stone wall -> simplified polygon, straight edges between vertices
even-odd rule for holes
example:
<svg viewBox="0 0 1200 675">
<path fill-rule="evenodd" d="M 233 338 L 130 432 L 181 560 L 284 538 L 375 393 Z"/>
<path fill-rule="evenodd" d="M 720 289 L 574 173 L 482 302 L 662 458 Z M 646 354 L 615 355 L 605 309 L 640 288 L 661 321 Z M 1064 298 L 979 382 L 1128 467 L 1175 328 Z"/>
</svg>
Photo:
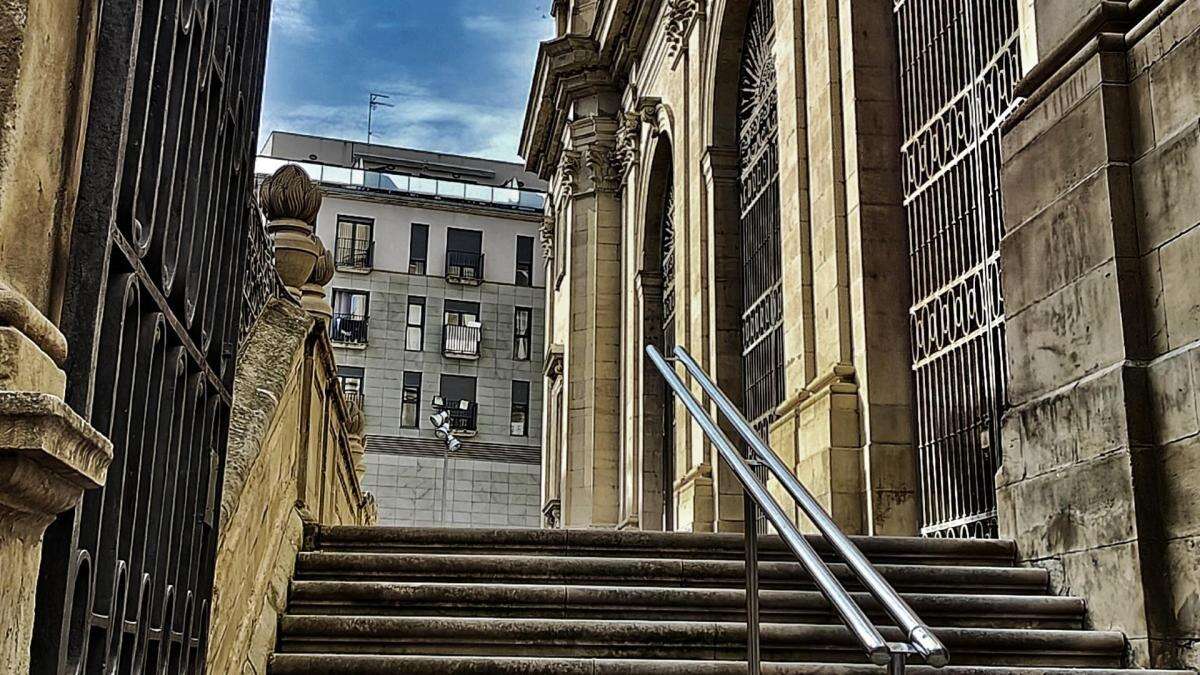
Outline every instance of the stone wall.
<svg viewBox="0 0 1200 675">
<path fill-rule="evenodd" d="M 1133 663 L 1200 668 L 1200 391 L 1200 72 L 1200 0 L 1179 2 L 1073 3 L 1069 14 L 1090 17 L 1065 24 L 1055 2 L 1036 2 L 1023 27 L 1024 53 L 1039 56 L 1019 90 L 1028 100 L 1008 122 L 1004 138 L 1003 184 L 1007 232 L 1001 250 L 1008 321 L 1011 407 L 1003 423 L 1004 466 L 999 476 L 1001 532 L 1017 541 L 1026 562 L 1052 569 L 1059 591 L 1087 598 L 1094 627 L 1120 629 L 1129 636 Z"/>
<path fill-rule="evenodd" d="M 361 490 L 347 436 L 349 418 L 337 382 L 331 347 L 322 324 L 290 301 L 274 299 L 264 310 L 239 358 L 222 499 L 208 659 L 209 673 L 265 673 L 268 657 L 274 645 L 277 619 L 286 606 L 287 591 L 305 527 L 345 524 L 370 524 L 374 518 L 373 501 Z"/>
</svg>

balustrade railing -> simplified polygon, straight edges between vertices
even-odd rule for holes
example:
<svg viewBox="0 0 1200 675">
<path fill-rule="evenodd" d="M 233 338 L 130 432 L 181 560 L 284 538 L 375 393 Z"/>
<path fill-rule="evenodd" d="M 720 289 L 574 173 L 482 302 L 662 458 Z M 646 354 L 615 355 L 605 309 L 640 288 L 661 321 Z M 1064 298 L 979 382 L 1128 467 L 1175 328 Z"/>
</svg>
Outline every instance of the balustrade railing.
<svg viewBox="0 0 1200 675">
<path fill-rule="evenodd" d="M 456 283 L 477 284 L 482 283 L 484 271 L 484 253 L 448 250 L 446 254 L 445 274 L 447 280 Z"/>
<path fill-rule="evenodd" d="M 482 339 L 482 327 L 478 325 L 459 325 L 445 324 L 443 328 L 443 339 L 442 346 L 444 355 L 451 358 L 476 359 L 480 357 L 480 347 Z"/>
<path fill-rule="evenodd" d="M 359 270 L 367 270 L 373 267 L 373 258 L 374 242 L 352 238 L 339 238 L 336 240 L 335 255 L 336 267 Z"/>
<path fill-rule="evenodd" d="M 330 329 L 330 339 L 334 342 L 348 344 L 366 344 L 368 337 L 369 316 L 345 313 L 333 313 Z"/>
<path fill-rule="evenodd" d="M 545 193 L 517 188 L 498 187 L 445 180 L 432 179 L 393 173 L 329 165 L 313 162 L 299 162 L 280 158 L 260 156 L 256 160 L 255 172 L 261 175 L 269 175 L 284 164 L 295 164 L 304 169 L 311 179 L 327 184 L 352 188 L 460 201 L 519 209 L 539 213 L 544 209 Z"/>
</svg>

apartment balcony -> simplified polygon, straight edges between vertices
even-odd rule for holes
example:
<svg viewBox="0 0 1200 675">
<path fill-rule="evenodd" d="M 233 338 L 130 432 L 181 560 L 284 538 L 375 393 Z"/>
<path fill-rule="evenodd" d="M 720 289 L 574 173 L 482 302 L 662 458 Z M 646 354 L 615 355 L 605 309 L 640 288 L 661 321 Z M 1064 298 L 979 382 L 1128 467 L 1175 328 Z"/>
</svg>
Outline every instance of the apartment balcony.
<svg viewBox="0 0 1200 675">
<path fill-rule="evenodd" d="M 476 402 L 465 400 L 448 400 L 439 395 L 434 397 L 433 406 L 435 410 L 448 412 L 450 416 L 449 424 L 453 433 L 460 436 L 474 436 L 477 432 L 477 419 L 478 407 Z"/>
<path fill-rule="evenodd" d="M 478 285 L 483 282 L 484 260 L 484 254 L 475 252 L 447 251 L 446 258 L 445 273 L 447 282 L 469 285 Z"/>
<path fill-rule="evenodd" d="M 482 327 L 477 323 L 462 325 L 444 325 L 442 347 L 443 354 L 448 358 L 471 360 L 479 359 L 481 353 Z"/>
<path fill-rule="evenodd" d="M 369 272 L 373 267 L 373 258 L 374 242 L 350 238 L 337 238 L 335 253 L 335 262 L 338 269 L 343 271 L 362 272 Z"/>
<path fill-rule="evenodd" d="M 341 345 L 366 347 L 367 342 L 369 317 L 361 315 L 340 313 L 335 313 L 330 324 L 330 340 Z"/>
</svg>

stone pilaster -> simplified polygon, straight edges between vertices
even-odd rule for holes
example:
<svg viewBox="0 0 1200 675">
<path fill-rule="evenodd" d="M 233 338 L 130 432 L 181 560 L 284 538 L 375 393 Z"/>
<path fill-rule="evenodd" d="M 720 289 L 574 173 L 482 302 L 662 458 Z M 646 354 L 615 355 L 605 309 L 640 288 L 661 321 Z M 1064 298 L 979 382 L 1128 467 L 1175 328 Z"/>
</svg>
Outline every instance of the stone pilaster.
<svg viewBox="0 0 1200 675">
<path fill-rule="evenodd" d="M 1200 517 L 1193 507 L 1200 492 L 1200 394 L 1200 329 L 1196 270 L 1200 261 L 1200 103 L 1193 93 L 1200 89 L 1200 1 L 1178 3 L 1028 2 L 1021 19 L 1026 75 L 1017 92 L 1027 100 L 1009 117 L 1004 128 L 1002 178 L 1006 232 L 1001 248 L 1008 343 L 1009 407 L 1002 424 L 1003 467 L 998 476 L 1000 535 L 1016 539 L 1022 561 L 1051 569 L 1058 590 L 1087 598 L 1093 627 L 1125 631 L 1135 665 L 1200 668 L 1200 625 L 1194 610 L 1200 563 Z"/>
<path fill-rule="evenodd" d="M 616 118 L 598 111 L 572 122 L 568 128 L 570 150 L 565 151 L 564 173 L 569 175 L 567 222 L 569 229 L 569 289 L 570 323 L 565 360 L 566 464 L 562 512 L 564 526 L 614 526 L 618 524 L 620 321 L 620 174 L 612 153 L 615 146 Z"/>
</svg>

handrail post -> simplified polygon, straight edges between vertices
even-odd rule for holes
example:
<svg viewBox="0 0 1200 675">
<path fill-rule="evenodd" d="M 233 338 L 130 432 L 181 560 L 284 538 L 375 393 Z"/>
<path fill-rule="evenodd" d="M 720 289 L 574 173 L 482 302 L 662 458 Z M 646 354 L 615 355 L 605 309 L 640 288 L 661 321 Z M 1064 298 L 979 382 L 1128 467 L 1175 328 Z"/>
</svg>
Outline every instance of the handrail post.
<svg viewBox="0 0 1200 675">
<path fill-rule="evenodd" d="M 758 537 L 757 526 L 758 510 L 753 498 L 747 490 L 744 495 L 745 568 L 746 634 L 747 647 L 746 656 L 749 675 L 761 675 L 761 666 L 758 557 Z"/>
</svg>

